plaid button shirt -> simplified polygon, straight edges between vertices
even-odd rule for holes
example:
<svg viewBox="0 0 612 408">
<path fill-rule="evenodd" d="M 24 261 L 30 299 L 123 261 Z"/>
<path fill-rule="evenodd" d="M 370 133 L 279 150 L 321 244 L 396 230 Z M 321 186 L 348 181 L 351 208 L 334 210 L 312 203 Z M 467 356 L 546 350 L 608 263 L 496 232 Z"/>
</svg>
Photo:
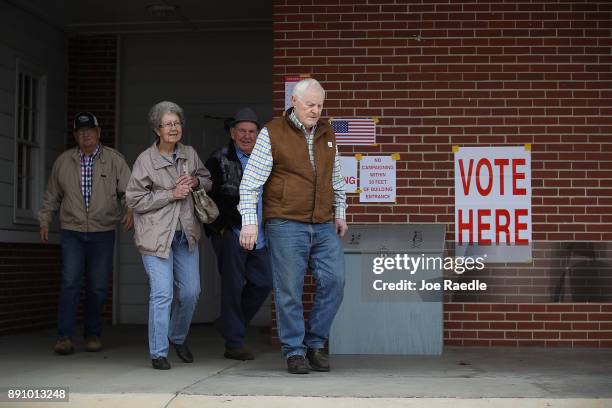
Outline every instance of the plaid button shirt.
<svg viewBox="0 0 612 408">
<path fill-rule="evenodd" d="M 80 149 L 79 154 L 80 154 L 81 176 L 81 190 L 84 200 L 86 209 L 88 210 L 90 199 L 91 197 L 93 168 L 94 162 L 101 150 L 100 146 L 99 144 L 93 154 L 89 155 L 85 155 Z"/>
</svg>

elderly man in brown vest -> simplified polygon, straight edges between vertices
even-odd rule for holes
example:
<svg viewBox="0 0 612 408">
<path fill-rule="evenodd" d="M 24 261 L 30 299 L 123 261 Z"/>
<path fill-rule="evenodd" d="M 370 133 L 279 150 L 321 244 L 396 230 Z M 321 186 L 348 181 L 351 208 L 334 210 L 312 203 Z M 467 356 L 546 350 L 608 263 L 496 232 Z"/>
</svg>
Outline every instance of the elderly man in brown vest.
<svg viewBox="0 0 612 408">
<path fill-rule="evenodd" d="M 242 217 L 240 240 L 241 247 L 251 250 L 256 243 L 258 232 L 256 207 L 259 189 L 263 186 L 263 214 L 273 276 L 278 332 L 289 374 L 306 374 L 311 369 L 317 371 L 330 371 L 328 356 L 324 349 L 333 319 L 342 301 L 344 284 L 344 257 L 339 236 L 343 236 L 348 229 L 345 219 L 346 199 L 335 135 L 328 122 L 320 119 L 325 95 L 323 87 L 315 79 L 306 79 L 297 83 L 292 94 L 292 106 L 283 117 L 272 120 L 261 130 L 241 181 L 239 209 Z M 304 323 L 302 297 L 304 274 L 307 267 L 311 268 L 316 284 L 316 292 L 312 309 L 307 324 Z"/>
</svg>

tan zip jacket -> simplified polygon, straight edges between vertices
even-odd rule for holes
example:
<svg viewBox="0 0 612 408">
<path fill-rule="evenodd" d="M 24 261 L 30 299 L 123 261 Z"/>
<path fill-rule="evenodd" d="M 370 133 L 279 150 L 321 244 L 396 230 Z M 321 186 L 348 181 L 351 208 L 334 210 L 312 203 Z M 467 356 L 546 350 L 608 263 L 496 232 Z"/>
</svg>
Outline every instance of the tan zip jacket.
<svg viewBox="0 0 612 408">
<path fill-rule="evenodd" d="M 178 169 L 162 157 L 156 144 L 152 145 L 139 156 L 134 164 L 132 175 L 129 181 L 126 193 L 127 205 L 133 209 L 135 230 L 134 238 L 136 246 L 142 254 L 168 258 L 174 234 L 179 220 L 188 240 L 190 250 L 193 250 L 200 238 L 202 225 L 195 215 L 191 195 L 182 200 L 174 200 L 173 195 L 173 190 L 176 186 L 176 181 L 179 176 L 179 171 L 187 170 L 189 174 L 198 178 L 200 183 L 199 187 L 209 192 L 212 187 L 209 171 L 205 168 L 197 153 L 192 147 L 177 143 L 177 150 Z"/>
<path fill-rule="evenodd" d="M 124 158 L 118 151 L 102 145 L 99 155 L 94 162 L 92 177 L 92 190 L 88 211 L 86 209 L 81 189 L 81 170 L 79 148 L 75 147 L 62 153 L 54 163 L 48 182 L 41 210 L 39 212 L 39 223 L 41 228 L 48 228 L 55 211 L 59 210 L 59 217 L 62 229 L 84 232 L 101 232 L 114 230 L 117 222 L 122 218 L 122 206 L 125 207 L 125 195 L 126 187 L 130 177 L 130 170 Z"/>
</svg>

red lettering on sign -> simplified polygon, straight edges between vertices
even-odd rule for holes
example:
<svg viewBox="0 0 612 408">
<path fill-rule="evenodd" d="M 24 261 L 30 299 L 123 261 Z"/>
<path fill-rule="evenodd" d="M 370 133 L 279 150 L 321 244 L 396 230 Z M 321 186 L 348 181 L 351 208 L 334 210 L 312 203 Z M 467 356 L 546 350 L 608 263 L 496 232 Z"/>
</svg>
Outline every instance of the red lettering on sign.
<svg viewBox="0 0 612 408">
<path fill-rule="evenodd" d="M 482 232 L 490 230 L 490 224 L 482 221 L 483 216 L 487 217 L 491 215 L 491 209 L 478 209 L 477 214 L 478 212 L 478 243 L 484 245 L 490 245 L 492 240 L 483 238 Z"/>
<path fill-rule="evenodd" d="M 516 209 L 514 214 L 515 232 L 515 245 L 528 245 L 528 240 L 519 237 L 519 232 L 527 230 L 527 223 L 523 223 L 519 222 L 519 217 L 528 215 L 528 209 Z"/>
<path fill-rule="evenodd" d="M 517 180 L 521 179 L 525 180 L 526 176 L 524 172 L 517 172 L 517 166 L 524 166 L 526 163 L 525 159 L 520 158 L 518 159 L 514 159 L 512 160 L 513 188 L 513 195 L 526 195 L 526 188 L 517 188 Z"/>
<path fill-rule="evenodd" d="M 473 164 L 473 159 L 469 159 L 469 166 L 468 170 L 467 181 L 466 182 L 466 178 L 463 164 L 463 160 L 459 160 L 459 164 L 461 179 L 463 187 L 464 193 L 465 195 L 469 195 L 470 186 L 472 174 Z"/>
<path fill-rule="evenodd" d="M 490 192 L 493 186 L 493 176 L 491 164 L 488 159 L 482 158 L 478 162 L 476 169 L 476 186 L 479 193 L 483 196 L 487 196 Z M 483 178 L 481 175 L 481 170 L 483 166 L 486 166 L 488 170 L 488 177 L 487 179 L 488 183 L 486 188 L 483 188 L 482 185 Z"/>
<path fill-rule="evenodd" d="M 519 219 L 529 215 L 528 209 L 517 209 L 511 214 L 510 210 L 502 209 L 495 209 L 494 214 L 494 223 L 486 222 L 486 217 L 492 217 L 492 209 L 478 209 L 476 213 L 476 223 L 474 223 L 474 210 L 469 208 L 466 212 L 462 209 L 458 209 L 458 214 L 457 218 L 458 222 L 458 235 L 459 245 L 463 244 L 463 232 L 466 231 L 470 234 L 467 244 L 491 245 L 492 240 L 484 237 L 486 232 L 493 231 L 495 238 L 495 244 L 501 244 L 500 235 L 505 234 L 505 244 L 510 243 L 510 231 L 511 223 L 514 222 L 514 243 L 517 245 L 525 245 L 529 244 L 528 239 L 520 238 L 519 233 L 527 231 L 528 224 Z M 477 229 L 477 241 L 474 243 L 474 230 Z M 463 215 L 467 216 L 465 220 Z"/>
<path fill-rule="evenodd" d="M 459 244 L 463 244 L 463 236 L 462 232 L 466 229 L 469 233 L 469 244 L 473 243 L 473 225 L 472 208 L 468 212 L 469 221 L 466 223 L 463 222 L 463 213 L 462 209 L 458 209 L 458 222 L 459 222 L 458 226 Z"/>
<path fill-rule="evenodd" d="M 493 165 L 499 169 L 499 195 L 505 195 L 505 168 L 510 165 L 510 160 L 503 158 L 494 159 L 492 164 L 487 158 L 480 158 L 476 165 L 476 188 L 481 196 L 488 196 L 491 192 L 494 186 L 493 173 Z M 526 173 L 518 170 L 518 167 L 526 165 L 526 160 L 522 158 L 512 159 L 511 169 L 512 173 L 512 195 L 526 195 L 526 188 L 518 187 L 518 180 L 526 180 Z M 474 159 L 470 159 L 466 175 L 465 167 L 463 160 L 459 160 L 459 168 L 464 195 L 469 195 L 472 180 Z M 483 177 L 482 170 L 484 166 L 488 173 L 486 177 Z"/>
<path fill-rule="evenodd" d="M 500 244 L 500 235 L 505 232 L 505 243 L 510 243 L 510 233 L 509 229 L 510 221 L 510 215 L 508 210 L 502 209 L 497 209 L 495 215 L 495 223 L 497 227 L 496 230 L 496 244 Z M 505 217 L 505 222 L 502 223 L 500 219 L 502 216 Z"/>
<path fill-rule="evenodd" d="M 504 195 L 504 166 L 506 166 L 510 163 L 508 159 L 495 159 L 493 163 L 499 167 L 500 193 L 500 195 Z"/>
</svg>

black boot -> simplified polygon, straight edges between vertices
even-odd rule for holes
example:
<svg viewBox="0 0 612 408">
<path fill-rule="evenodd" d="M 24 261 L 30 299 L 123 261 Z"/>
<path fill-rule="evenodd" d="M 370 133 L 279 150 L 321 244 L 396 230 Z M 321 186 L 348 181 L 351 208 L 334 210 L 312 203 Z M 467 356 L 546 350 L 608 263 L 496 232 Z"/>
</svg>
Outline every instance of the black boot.
<svg viewBox="0 0 612 408">
<path fill-rule="evenodd" d="M 192 363 L 194 360 L 193 356 L 186 343 L 180 344 L 171 343 L 173 346 L 178 356 L 183 362 L 188 363 Z"/>
<path fill-rule="evenodd" d="M 158 358 L 150 360 L 152 361 L 152 366 L 154 369 L 163 370 L 169 370 L 171 367 L 166 357 L 160 357 Z"/>
<path fill-rule="evenodd" d="M 309 348 L 306 355 L 312 370 L 317 371 L 326 372 L 330 371 L 329 358 L 324 348 Z"/>
<path fill-rule="evenodd" d="M 287 369 L 288 373 L 295 374 L 308 374 L 309 370 L 305 360 L 303 356 L 299 355 L 290 356 L 287 360 Z"/>
</svg>

